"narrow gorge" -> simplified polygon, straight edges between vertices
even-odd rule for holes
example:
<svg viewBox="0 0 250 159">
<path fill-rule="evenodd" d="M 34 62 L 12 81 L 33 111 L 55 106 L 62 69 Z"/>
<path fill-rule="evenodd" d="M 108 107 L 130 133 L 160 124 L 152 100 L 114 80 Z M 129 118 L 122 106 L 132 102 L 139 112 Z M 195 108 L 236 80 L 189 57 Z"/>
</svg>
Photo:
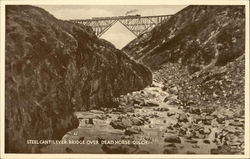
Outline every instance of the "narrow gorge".
<svg viewBox="0 0 250 159">
<path fill-rule="evenodd" d="M 245 6 L 187 6 L 153 29 L 140 35 L 120 50 L 111 43 L 96 36 L 92 28 L 64 20 L 57 19 L 47 11 L 38 7 L 25 5 L 8 5 L 6 9 L 5 91 L 5 153 L 58 153 L 111 154 L 244 154 L 245 96 L 244 88 L 245 84 Z M 28 140 L 36 140 L 40 141 L 53 140 L 72 142 L 71 144 L 28 144 Z"/>
</svg>

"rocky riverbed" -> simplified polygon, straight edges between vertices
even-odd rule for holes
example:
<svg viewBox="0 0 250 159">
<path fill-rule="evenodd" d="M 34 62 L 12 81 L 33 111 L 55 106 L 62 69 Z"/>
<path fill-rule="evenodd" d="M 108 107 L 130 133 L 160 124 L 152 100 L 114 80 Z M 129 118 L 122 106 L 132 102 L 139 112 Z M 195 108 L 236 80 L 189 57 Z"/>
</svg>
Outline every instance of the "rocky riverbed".
<svg viewBox="0 0 250 159">
<path fill-rule="evenodd" d="M 43 148 L 41 152 L 48 153 L 108 153 L 137 154 L 225 154 L 242 154 L 244 149 L 244 118 L 235 118 L 233 110 L 224 108 L 216 109 L 195 108 L 178 106 L 178 97 L 174 90 L 166 92 L 162 83 L 155 82 L 143 90 L 130 93 L 115 100 L 121 105 L 117 108 L 104 108 L 100 110 L 95 110 L 79 112 L 75 112 L 80 122 L 79 127 L 67 133 L 62 140 L 73 142 L 79 141 L 80 142 L 70 144 L 52 145 Z"/>
</svg>

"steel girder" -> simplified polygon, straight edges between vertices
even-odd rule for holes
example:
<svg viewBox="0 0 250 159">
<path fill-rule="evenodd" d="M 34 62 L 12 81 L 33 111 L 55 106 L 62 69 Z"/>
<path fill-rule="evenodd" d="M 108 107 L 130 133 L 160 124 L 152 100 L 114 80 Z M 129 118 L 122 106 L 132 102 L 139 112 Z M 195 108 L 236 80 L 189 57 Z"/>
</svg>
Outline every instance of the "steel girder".
<svg viewBox="0 0 250 159">
<path fill-rule="evenodd" d="M 72 22 L 81 24 L 92 27 L 92 28 L 98 37 L 102 36 L 104 33 L 118 21 L 123 25 L 136 36 L 138 36 L 148 31 L 149 31 L 157 25 L 170 18 L 172 16 L 170 15 L 163 15 L 159 16 L 147 16 L 143 17 L 139 16 L 128 16 L 108 17 L 96 18 L 81 20 L 71 20 Z"/>
</svg>

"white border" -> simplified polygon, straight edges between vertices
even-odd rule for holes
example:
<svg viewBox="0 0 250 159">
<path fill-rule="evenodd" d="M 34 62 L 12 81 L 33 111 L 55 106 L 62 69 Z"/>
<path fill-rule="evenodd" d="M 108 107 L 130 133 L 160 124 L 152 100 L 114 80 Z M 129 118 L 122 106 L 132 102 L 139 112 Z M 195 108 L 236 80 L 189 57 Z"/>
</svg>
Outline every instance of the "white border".
<svg viewBox="0 0 250 159">
<path fill-rule="evenodd" d="M 1 109 L 0 115 L 1 119 L 0 121 L 1 127 L 1 131 L 0 142 L 1 140 L 0 158 L 250 158 L 249 149 L 249 113 L 250 115 L 249 106 L 249 1 L 247 0 L 189 0 L 150 0 L 98 0 L 40 0 L 0 0 L 1 8 L 1 16 L 0 20 L 1 28 L 1 36 L 0 40 L 1 44 L 0 65 L 0 103 Z M 4 63 L 5 59 L 5 11 L 5 5 L 13 4 L 42 5 L 245 5 L 246 11 L 246 38 L 245 43 L 246 51 L 245 55 L 246 59 L 245 66 L 245 74 L 246 72 L 245 81 L 245 139 L 245 155 L 180 155 L 174 155 L 166 154 L 168 155 L 158 154 L 151 155 L 145 154 L 132 155 L 100 154 L 37 154 L 9 154 L 4 153 L 4 126 L 5 122 L 4 117 L 4 94 L 5 90 L 4 87 L 5 67 Z"/>
</svg>

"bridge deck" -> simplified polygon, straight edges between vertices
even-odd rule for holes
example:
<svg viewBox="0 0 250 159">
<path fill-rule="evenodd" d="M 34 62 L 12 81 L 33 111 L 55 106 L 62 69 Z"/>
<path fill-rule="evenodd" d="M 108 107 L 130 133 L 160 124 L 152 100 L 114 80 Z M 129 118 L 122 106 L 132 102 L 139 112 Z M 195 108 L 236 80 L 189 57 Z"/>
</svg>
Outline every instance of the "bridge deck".
<svg viewBox="0 0 250 159">
<path fill-rule="evenodd" d="M 157 25 L 173 16 L 171 15 L 163 15 L 151 16 L 131 15 L 127 15 L 129 16 L 125 16 L 105 17 L 94 17 L 91 19 L 81 19 L 69 20 L 75 23 L 83 24 L 83 25 L 92 27 L 96 34 L 96 35 L 100 37 L 102 35 L 111 27 L 118 21 L 123 25 L 136 36 L 138 36 L 150 30 Z"/>
</svg>

